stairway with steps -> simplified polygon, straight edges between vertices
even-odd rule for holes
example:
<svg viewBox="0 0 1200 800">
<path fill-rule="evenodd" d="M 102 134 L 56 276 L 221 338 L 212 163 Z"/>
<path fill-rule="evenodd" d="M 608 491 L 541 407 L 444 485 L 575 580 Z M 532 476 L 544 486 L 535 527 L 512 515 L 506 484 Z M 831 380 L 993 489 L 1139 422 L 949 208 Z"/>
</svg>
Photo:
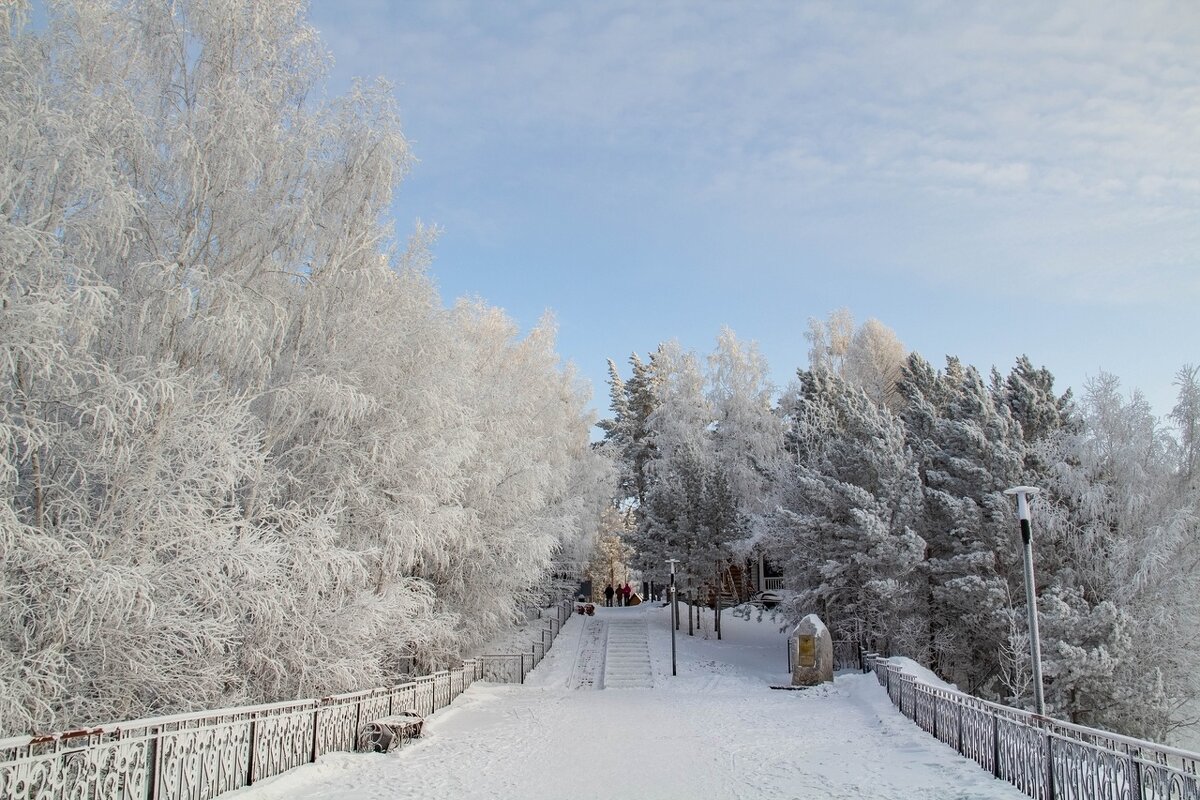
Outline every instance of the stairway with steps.
<svg viewBox="0 0 1200 800">
<path fill-rule="evenodd" d="M 608 632 L 605 652 L 603 688 L 653 688 L 653 679 L 648 642 L 648 628 L 643 618 L 624 620 L 615 619 L 608 622 Z"/>
</svg>

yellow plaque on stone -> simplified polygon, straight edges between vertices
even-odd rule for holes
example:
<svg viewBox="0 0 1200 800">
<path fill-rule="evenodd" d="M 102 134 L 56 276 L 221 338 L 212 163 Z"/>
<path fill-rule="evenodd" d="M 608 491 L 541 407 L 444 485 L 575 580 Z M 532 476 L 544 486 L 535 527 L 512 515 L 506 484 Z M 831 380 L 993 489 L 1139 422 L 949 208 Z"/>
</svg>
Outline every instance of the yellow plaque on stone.
<svg viewBox="0 0 1200 800">
<path fill-rule="evenodd" d="M 804 635 L 798 636 L 798 665 L 805 667 L 814 667 L 816 662 L 815 653 L 815 637 Z"/>
</svg>

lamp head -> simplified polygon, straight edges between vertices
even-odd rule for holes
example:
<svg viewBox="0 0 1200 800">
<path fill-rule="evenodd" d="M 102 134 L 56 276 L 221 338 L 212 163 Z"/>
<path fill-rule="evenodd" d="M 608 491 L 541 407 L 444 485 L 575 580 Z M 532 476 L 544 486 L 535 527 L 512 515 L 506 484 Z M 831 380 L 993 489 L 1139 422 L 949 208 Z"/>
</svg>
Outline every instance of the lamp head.
<svg viewBox="0 0 1200 800">
<path fill-rule="evenodd" d="M 1016 495 L 1018 502 L 1018 518 L 1027 522 L 1031 519 L 1028 505 L 1027 498 L 1037 494 L 1041 491 L 1038 487 L 1024 486 L 1019 486 L 1005 490 L 1003 494 L 1010 495 Z"/>
</svg>

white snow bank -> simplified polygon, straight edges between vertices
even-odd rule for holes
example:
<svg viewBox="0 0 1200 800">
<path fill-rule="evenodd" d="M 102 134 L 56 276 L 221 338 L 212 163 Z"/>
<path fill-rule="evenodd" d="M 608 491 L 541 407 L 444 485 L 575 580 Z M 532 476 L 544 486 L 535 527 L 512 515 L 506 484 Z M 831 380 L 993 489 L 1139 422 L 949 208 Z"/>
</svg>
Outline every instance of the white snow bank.
<svg viewBox="0 0 1200 800">
<path fill-rule="evenodd" d="M 910 675 L 922 682 L 938 688 L 957 691 L 957 687 L 943 680 L 930 670 L 917 662 L 907 657 L 898 656 L 886 659 L 889 665 L 897 666 L 902 673 Z"/>
<path fill-rule="evenodd" d="M 249 800 L 292 800 L 304 796 L 304 792 L 312 786 L 322 784 L 343 785 L 349 781 L 354 774 L 370 767 L 373 763 L 385 758 L 383 754 L 360 754 L 335 752 L 320 756 L 314 763 L 295 768 L 276 776 L 260 780 L 252 786 L 221 795 L 229 800 L 245 798 Z"/>
<path fill-rule="evenodd" d="M 569 679 L 582 644 L 583 619 L 568 621 L 547 658 L 523 686 L 475 684 L 450 707 L 429 718 L 423 738 L 388 755 L 331 754 L 310 765 L 230 795 L 238 800 L 466 800 L 637 797 L 647 799 L 751 797 L 760 800 L 859 798 L 863 800 L 959 798 L 974 800 L 1017 800 L 1025 795 L 958 755 L 898 713 L 872 675 L 839 674 L 834 683 L 801 692 L 771 690 L 769 686 L 787 681 L 783 646 L 786 636 L 775 622 L 725 618 L 722 641 L 711 630 L 711 612 L 704 614 L 695 636 L 688 637 L 686 617 L 676 635 L 678 676 L 671 676 L 670 611 L 656 606 L 597 610 L 601 619 L 641 618 L 647 623 L 655 685 L 654 689 L 571 690 Z"/>
<path fill-rule="evenodd" d="M 814 613 L 810 613 L 801 619 L 796 628 L 807 623 L 812 626 L 817 637 L 824 636 L 829 637 L 828 629 L 818 615 Z"/>
</svg>

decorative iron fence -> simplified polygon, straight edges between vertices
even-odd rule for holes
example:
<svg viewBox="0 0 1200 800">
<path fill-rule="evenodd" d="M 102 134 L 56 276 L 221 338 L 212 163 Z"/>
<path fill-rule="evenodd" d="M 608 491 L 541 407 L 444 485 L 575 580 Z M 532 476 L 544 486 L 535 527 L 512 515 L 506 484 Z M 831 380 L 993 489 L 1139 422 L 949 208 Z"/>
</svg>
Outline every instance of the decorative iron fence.
<svg viewBox="0 0 1200 800">
<path fill-rule="evenodd" d="M 0 798 L 12 800 L 206 800 L 312 761 L 327 752 L 353 750 L 359 728 L 368 721 L 413 709 L 424 717 L 447 706 L 476 680 L 521 683 L 542 658 L 573 610 L 573 604 L 565 601 L 545 611 L 541 636 L 528 653 L 489 655 L 464 661 L 460 667 L 418 677 L 400 685 L 320 698 L 151 718 L 45 735 L 0 739 Z"/>
<path fill-rule="evenodd" d="M 1037 800 L 1200 800 L 1200 755 L 1045 717 L 990 702 L 956 691 L 932 686 L 905 673 L 882 657 L 868 653 L 863 658 L 899 710 L 935 737 Z"/>
</svg>

